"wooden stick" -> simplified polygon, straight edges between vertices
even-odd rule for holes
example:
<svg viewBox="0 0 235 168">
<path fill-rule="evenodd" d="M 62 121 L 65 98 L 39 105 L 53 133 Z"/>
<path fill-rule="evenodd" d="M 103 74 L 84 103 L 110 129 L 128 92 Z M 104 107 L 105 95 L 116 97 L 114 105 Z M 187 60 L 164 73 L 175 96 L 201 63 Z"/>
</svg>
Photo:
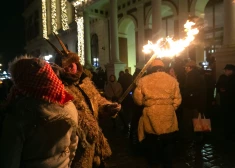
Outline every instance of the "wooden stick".
<svg viewBox="0 0 235 168">
<path fill-rule="evenodd" d="M 147 69 L 147 67 L 148 69 L 154 59 L 156 58 L 156 54 L 153 54 L 151 57 L 141 70 L 134 80 L 122 95 L 118 100 L 118 103 L 120 103 L 120 105 L 125 98 L 130 92 L 133 88 L 136 83 L 143 75 Z"/>
</svg>

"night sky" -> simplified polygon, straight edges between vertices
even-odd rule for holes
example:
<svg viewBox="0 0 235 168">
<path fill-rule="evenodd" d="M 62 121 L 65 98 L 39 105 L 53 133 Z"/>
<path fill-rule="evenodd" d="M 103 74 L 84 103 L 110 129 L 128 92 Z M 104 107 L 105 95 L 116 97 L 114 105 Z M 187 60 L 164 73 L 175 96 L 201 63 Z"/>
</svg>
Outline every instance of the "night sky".
<svg viewBox="0 0 235 168">
<path fill-rule="evenodd" d="M 2 7 L 0 11 L 1 17 L 0 22 L 1 20 L 0 33 L 0 63 L 3 64 L 2 70 L 7 70 L 7 66 L 8 62 L 14 59 L 14 57 L 19 56 L 25 53 L 24 50 L 25 42 L 24 23 L 24 19 L 22 15 L 24 10 L 24 0 L 14 0 L 10 1 L 2 0 L 1 3 L 1 7 Z"/>
</svg>

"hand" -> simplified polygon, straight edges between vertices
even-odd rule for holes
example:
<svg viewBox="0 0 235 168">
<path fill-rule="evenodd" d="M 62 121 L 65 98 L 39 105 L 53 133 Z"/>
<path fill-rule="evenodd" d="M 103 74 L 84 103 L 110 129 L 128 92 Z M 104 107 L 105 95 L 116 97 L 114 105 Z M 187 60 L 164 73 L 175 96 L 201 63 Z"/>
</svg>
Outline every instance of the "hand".
<svg viewBox="0 0 235 168">
<path fill-rule="evenodd" d="M 112 116 L 117 114 L 121 109 L 121 104 L 115 103 L 111 103 L 113 104 L 108 104 L 107 106 L 107 110 L 110 114 Z"/>
</svg>

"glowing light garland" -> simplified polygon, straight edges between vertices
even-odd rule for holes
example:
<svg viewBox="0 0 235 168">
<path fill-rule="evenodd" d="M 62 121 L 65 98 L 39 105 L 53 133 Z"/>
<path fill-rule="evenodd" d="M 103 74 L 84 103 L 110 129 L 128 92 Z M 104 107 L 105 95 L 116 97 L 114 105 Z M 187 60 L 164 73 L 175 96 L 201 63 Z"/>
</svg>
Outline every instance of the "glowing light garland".
<svg viewBox="0 0 235 168">
<path fill-rule="evenodd" d="M 65 30 L 69 29 L 68 20 L 67 6 L 66 2 L 67 4 L 67 0 L 61 0 L 61 15 L 62 25 L 62 29 Z"/>
<path fill-rule="evenodd" d="M 83 65 L 85 64 L 84 53 L 84 21 L 83 16 L 78 16 L 78 12 L 75 8 L 75 18 L 76 16 L 75 20 L 77 23 L 77 36 L 78 42 L 77 46 L 78 44 L 77 48 L 78 46 L 78 52 L 77 50 L 79 57 L 80 55 L 81 64 Z"/>
<path fill-rule="evenodd" d="M 80 6 L 79 5 L 83 2 L 80 0 L 76 0 L 78 1 L 73 1 L 72 3 L 74 7 Z"/>
<path fill-rule="evenodd" d="M 74 7 L 77 7 L 83 4 L 84 5 L 88 5 L 92 3 L 93 2 L 95 1 L 93 0 L 74 0 L 72 3 Z"/>
<path fill-rule="evenodd" d="M 46 4 L 46 0 L 42 0 L 42 20 L 43 34 L 43 38 L 48 39 L 47 30 L 47 15 L 46 11 L 47 13 Z"/>
<path fill-rule="evenodd" d="M 56 8 L 56 0 L 51 0 L 51 17 L 52 31 L 56 34 L 58 34 L 57 29 L 57 23 Z"/>
</svg>

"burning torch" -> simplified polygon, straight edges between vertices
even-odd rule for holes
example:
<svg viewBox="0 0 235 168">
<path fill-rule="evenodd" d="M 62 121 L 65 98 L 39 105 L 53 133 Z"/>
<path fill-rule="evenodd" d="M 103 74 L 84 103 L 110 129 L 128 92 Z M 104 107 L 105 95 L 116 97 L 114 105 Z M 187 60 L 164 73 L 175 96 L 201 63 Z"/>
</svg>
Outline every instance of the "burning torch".
<svg viewBox="0 0 235 168">
<path fill-rule="evenodd" d="M 120 98 L 119 97 L 118 103 L 122 103 L 122 102 L 129 93 L 134 87 L 134 86 L 138 80 L 142 77 L 145 72 L 149 67 L 154 59 L 157 58 L 170 58 L 174 57 L 183 51 L 184 51 L 185 48 L 188 47 L 191 42 L 195 39 L 195 35 L 199 33 L 199 31 L 197 28 L 193 28 L 193 26 L 196 24 L 193 22 L 187 21 L 184 26 L 185 30 L 185 31 L 187 35 L 185 39 L 180 39 L 175 41 L 171 38 L 170 37 L 164 38 L 159 39 L 155 44 L 149 41 L 147 45 L 143 46 L 144 49 L 143 50 L 144 53 L 149 53 L 153 52 L 153 54 L 146 64 L 144 66 L 140 72 L 136 77 L 132 83 L 123 94 Z"/>
</svg>

